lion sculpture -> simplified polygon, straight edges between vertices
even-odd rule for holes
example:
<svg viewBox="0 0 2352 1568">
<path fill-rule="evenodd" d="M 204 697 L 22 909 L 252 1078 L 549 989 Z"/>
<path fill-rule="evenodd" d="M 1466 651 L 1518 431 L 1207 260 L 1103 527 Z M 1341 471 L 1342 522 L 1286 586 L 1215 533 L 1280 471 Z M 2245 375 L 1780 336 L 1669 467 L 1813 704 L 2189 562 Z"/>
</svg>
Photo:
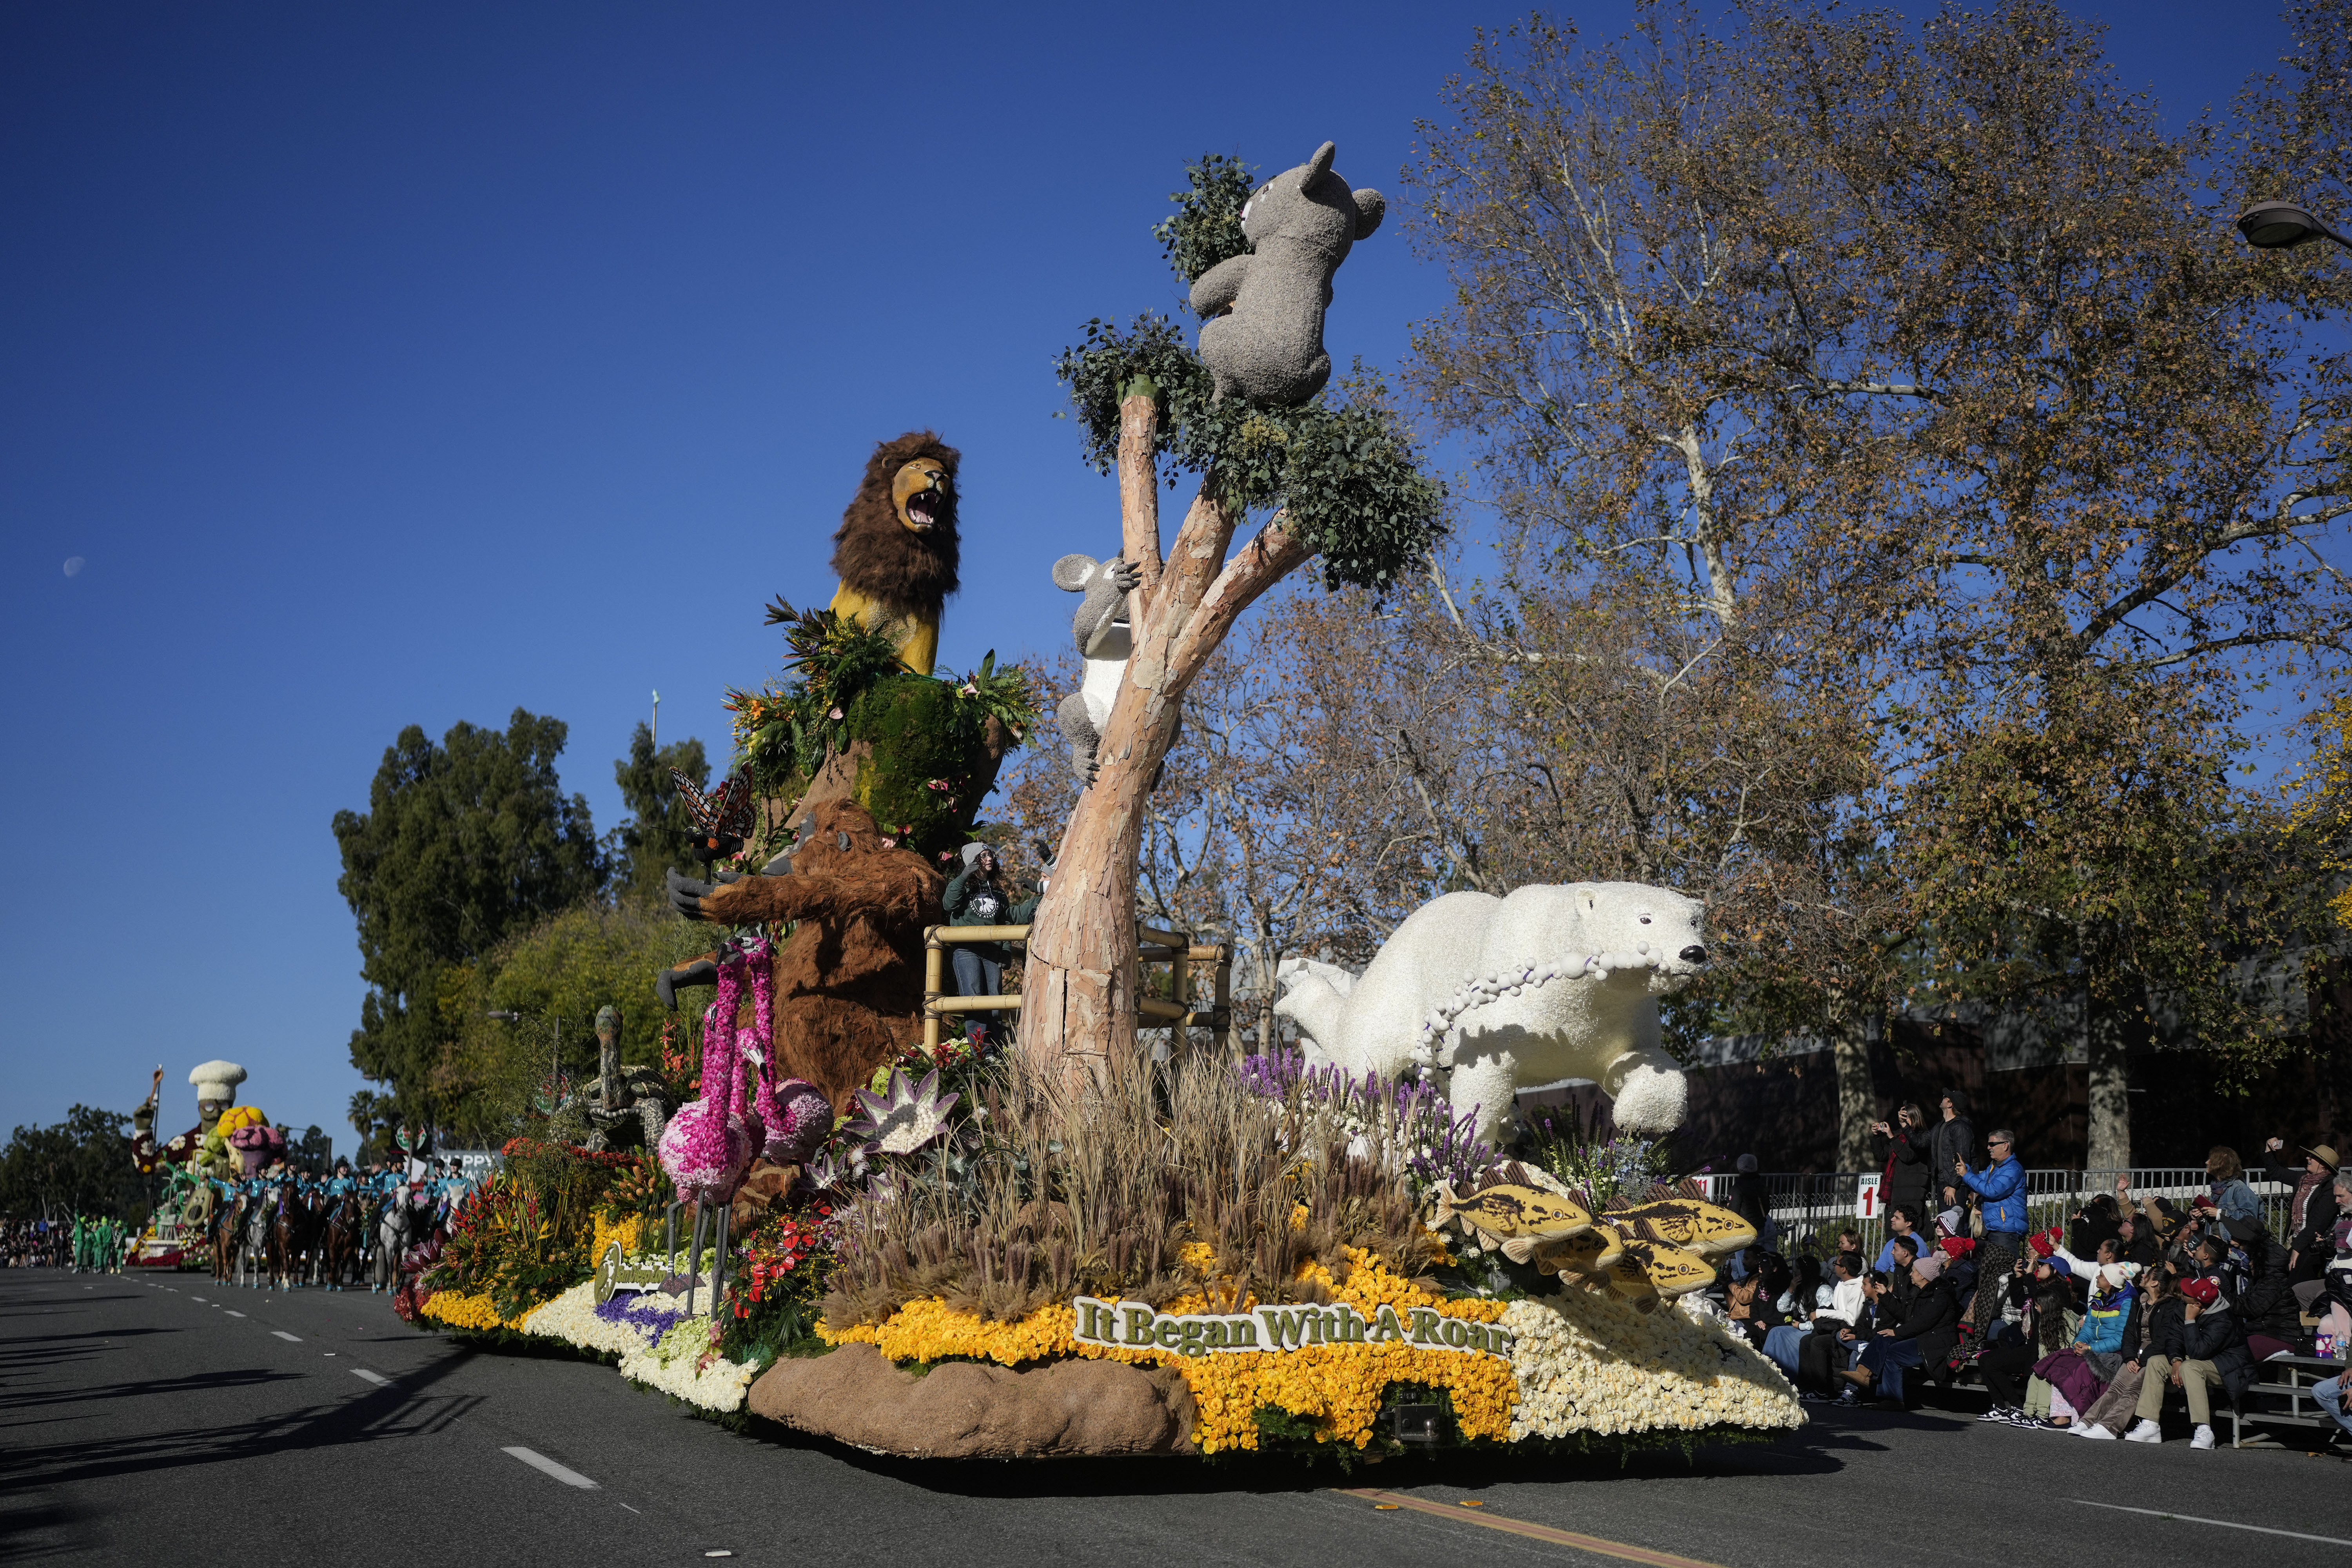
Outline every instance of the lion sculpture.
<svg viewBox="0 0 2352 1568">
<path fill-rule="evenodd" d="M 898 647 L 901 663 L 912 673 L 929 677 L 936 660 L 944 599 L 960 588 L 956 476 L 961 455 L 930 431 L 911 432 L 877 446 L 835 537 L 832 563 L 840 582 L 829 609 L 890 636 Z"/>
</svg>

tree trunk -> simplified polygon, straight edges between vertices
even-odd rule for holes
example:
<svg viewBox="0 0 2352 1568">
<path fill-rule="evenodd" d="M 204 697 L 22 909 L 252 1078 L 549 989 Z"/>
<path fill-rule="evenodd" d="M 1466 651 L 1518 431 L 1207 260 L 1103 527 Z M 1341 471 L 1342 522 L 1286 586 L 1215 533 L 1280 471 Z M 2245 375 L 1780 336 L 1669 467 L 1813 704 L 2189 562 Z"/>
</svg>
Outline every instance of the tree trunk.
<svg viewBox="0 0 2352 1568">
<path fill-rule="evenodd" d="M 2121 1011 L 2092 994 L 2084 1001 L 2088 1089 L 2088 1146 L 2084 1167 L 2093 1170 L 2127 1170 L 2132 1163 L 2127 1045 Z"/>
<path fill-rule="evenodd" d="M 1867 1172 L 1879 1168 L 1874 1158 L 1870 1129 L 1875 1119 L 1874 1087 L 1864 1021 L 1854 1017 L 1832 1026 L 1830 1038 L 1836 1082 L 1838 1122 L 1837 1169 L 1844 1173 Z"/>
<path fill-rule="evenodd" d="M 1138 606 L 1147 615 L 1163 574 L 1158 517 L 1158 475 L 1153 449 L 1156 432 L 1156 407 L 1150 381 L 1142 380 L 1121 402 L 1121 437 L 1117 468 L 1121 501 L 1123 557 L 1137 566 L 1141 576 Z"/>
<path fill-rule="evenodd" d="M 1101 1067 L 1134 1050 L 1138 991 L 1135 888 L 1143 813 L 1155 776 L 1178 729 L 1182 695 L 1245 607 L 1312 553 L 1281 528 L 1279 517 L 1228 562 L 1224 556 L 1238 518 L 1223 503 L 1213 472 L 1205 478 L 1162 567 L 1157 589 L 1130 600 L 1133 652 L 1098 744 L 1097 778 L 1080 795 L 1060 845 L 1054 876 L 1033 921 L 1024 980 L 1020 1036 L 1024 1055 L 1042 1065 Z M 1142 398 L 1131 396 L 1123 408 L 1120 466 L 1123 481 L 1147 460 L 1154 425 Z M 1150 483 L 1122 482 L 1122 535 L 1131 553 L 1141 552 L 1147 520 L 1137 514 L 1146 507 L 1156 557 L 1156 492 Z"/>
</svg>

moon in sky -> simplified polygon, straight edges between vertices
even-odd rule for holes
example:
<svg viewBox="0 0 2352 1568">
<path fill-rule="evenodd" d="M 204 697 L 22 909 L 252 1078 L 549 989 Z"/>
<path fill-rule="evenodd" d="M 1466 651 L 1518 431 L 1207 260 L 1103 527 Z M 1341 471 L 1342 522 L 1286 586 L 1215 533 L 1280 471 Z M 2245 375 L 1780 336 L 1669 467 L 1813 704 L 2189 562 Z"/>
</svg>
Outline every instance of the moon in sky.
<svg viewBox="0 0 2352 1568">
<path fill-rule="evenodd" d="M 67 559 L 63 564 L 64 574 L 70 578 L 77 576 L 80 574 L 86 563 L 85 558 L 79 555 Z"/>
</svg>

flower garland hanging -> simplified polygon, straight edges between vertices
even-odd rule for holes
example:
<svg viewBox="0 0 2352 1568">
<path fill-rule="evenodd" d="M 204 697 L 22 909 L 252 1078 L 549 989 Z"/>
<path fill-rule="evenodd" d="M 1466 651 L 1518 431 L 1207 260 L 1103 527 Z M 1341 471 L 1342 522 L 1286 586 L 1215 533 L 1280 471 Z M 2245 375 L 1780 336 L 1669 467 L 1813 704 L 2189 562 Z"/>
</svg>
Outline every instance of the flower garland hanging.
<svg viewBox="0 0 2352 1568">
<path fill-rule="evenodd" d="M 683 1197 L 727 1201 L 740 1185 L 756 1151 L 766 1140 L 744 1101 L 741 1068 L 747 1037 L 772 1025 L 772 982 L 764 941 L 756 939 L 741 946 L 730 946 L 719 963 L 715 998 L 707 1013 L 701 1098 L 680 1108 L 666 1126 L 658 1146 L 661 1164 Z M 751 973 L 756 1023 L 752 1031 L 738 1031 L 733 1025 L 747 967 Z M 762 961 L 748 962 L 745 948 L 758 951 Z"/>
</svg>

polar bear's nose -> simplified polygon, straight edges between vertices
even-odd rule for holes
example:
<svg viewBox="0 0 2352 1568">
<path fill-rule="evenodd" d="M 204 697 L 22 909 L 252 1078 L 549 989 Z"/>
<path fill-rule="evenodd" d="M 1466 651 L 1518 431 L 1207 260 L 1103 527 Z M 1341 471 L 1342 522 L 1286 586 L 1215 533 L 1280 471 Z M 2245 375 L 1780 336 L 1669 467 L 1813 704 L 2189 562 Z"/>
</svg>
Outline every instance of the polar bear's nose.
<svg viewBox="0 0 2352 1568">
<path fill-rule="evenodd" d="M 1684 962 L 1695 964 L 1702 964 L 1707 962 L 1707 952 L 1704 946 L 1694 944 L 1681 950 L 1679 957 Z"/>
</svg>

